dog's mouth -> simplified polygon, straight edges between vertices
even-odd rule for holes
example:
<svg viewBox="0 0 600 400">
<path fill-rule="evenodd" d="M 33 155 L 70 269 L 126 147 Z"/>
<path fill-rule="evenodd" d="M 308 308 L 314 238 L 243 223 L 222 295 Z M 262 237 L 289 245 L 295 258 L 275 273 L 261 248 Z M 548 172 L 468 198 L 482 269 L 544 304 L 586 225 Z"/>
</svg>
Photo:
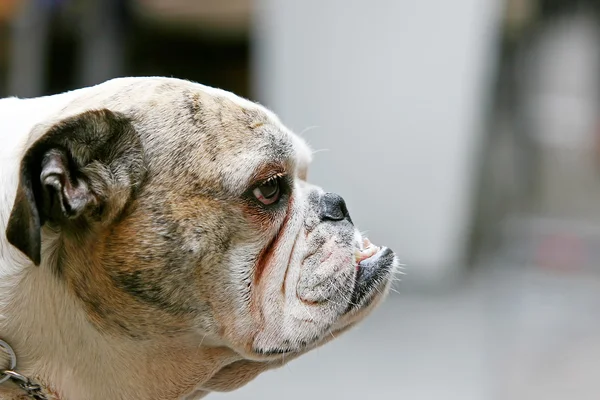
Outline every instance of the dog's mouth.
<svg viewBox="0 0 600 400">
<path fill-rule="evenodd" d="M 355 283 L 350 302 L 347 312 L 365 306 L 375 297 L 373 293 L 378 292 L 379 287 L 384 285 L 387 281 L 393 267 L 395 256 L 392 250 L 386 247 L 378 247 L 365 238 L 362 243 L 361 247 L 355 250 L 356 273 L 355 278 Z"/>
</svg>

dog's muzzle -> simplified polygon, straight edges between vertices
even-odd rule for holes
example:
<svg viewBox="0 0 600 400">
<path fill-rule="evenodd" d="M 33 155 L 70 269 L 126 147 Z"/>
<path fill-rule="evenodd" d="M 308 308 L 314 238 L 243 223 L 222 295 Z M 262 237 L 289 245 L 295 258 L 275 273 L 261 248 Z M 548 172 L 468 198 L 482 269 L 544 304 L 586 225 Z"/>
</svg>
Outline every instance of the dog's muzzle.
<svg viewBox="0 0 600 400">
<path fill-rule="evenodd" d="M 347 313 L 357 308 L 364 307 L 372 298 L 374 293 L 387 279 L 393 267 L 395 256 L 392 250 L 386 247 L 379 247 L 374 245 L 365 237 L 362 244 L 355 251 L 356 273 L 354 287 Z M 353 224 L 344 199 L 340 196 L 334 193 L 325 193 L 321 199 L 321 220 L 334 221 Z"/>
</svg>

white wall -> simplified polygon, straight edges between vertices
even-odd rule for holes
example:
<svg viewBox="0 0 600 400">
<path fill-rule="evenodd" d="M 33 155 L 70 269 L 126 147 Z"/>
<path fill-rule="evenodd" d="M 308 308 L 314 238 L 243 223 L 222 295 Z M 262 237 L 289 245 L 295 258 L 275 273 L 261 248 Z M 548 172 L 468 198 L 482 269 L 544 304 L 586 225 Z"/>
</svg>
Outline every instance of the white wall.
<svg viewBox="0 0 600 400">
<path fill-rule="evenodd" d="M 310 177 L 312 181 L 345 197 L 354 220 L 376 244 L 385 244 L 396 250 L 408 265 L 410 276 L 438 278 L 459 268 L 464 251 L 464 236 L 470 214 L 475 158 L 486 99 L 487 81 L 495 52 L 495 30 L 501 6 L 499 0 L 257 0 L 255 19 L 255 82 L 259 100 L 277 112 L 288 126 L 305 137 L 316 150 L 328 150 L 316 154 Z"/>
</svg>

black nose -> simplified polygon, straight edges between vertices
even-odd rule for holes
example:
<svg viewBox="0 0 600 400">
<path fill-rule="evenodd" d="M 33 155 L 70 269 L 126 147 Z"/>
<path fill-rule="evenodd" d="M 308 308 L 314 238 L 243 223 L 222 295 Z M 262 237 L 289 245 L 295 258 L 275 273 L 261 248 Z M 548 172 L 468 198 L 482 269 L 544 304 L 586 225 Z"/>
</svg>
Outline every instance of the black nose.
<svg viewBox="0 0 600 400">
<path fill-rule="evenodd" d="M 345 201 L 342 197 L 334 193 L 325 193 L 321 199 L 321 219 L 326 220 L 339 221 L 346 220 L 352 223 Z"/>
</svg>

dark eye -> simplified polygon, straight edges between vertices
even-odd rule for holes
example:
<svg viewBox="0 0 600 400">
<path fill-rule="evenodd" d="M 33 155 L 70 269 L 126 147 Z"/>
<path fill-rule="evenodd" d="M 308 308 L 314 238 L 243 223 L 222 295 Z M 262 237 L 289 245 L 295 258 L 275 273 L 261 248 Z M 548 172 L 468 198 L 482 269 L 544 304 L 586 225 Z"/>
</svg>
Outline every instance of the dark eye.
<svg viewBox="0 0 600 400">
<path fill-rule="evenodd" d="M 252 193 L 256 199 L 265 205 L 269 205 L 274 203 L 278 201 L 280 197 L 281 193 L 281 179 L 278 175 L 269 179 L 260 185 L 255 188 Z"/>
</svg>

